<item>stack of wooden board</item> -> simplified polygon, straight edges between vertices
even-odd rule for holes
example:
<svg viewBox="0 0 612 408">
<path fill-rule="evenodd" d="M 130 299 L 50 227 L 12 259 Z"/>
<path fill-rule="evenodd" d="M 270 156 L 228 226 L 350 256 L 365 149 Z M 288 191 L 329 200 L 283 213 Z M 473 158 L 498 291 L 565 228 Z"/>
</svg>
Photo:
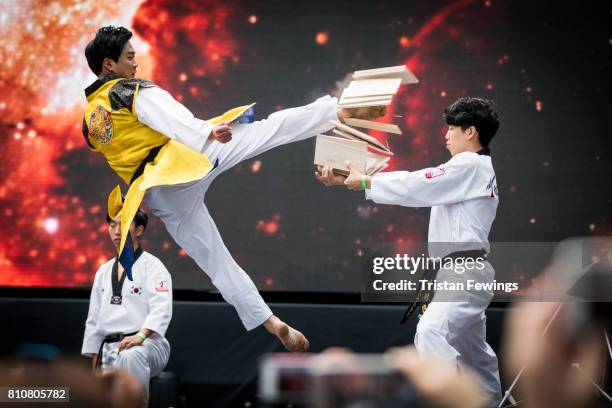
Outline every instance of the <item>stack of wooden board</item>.
<svg viewBox="0 0 612 408">
<path fill-rule="evenodd" d="M 373 106 L 385 106 L 389 105 L 399 89 L 400 85 L 419 83 L 416 77 L 405 65 L 357 71 L 353 75 L 353 79 L 344 90 L 339 101 L 340 106 L 349 108 Z"/>
<path fill-rule="evenodd" d="M 336 173 L 348 175 L 349 171 L 345 163 L 350 163 L 353 167 L 364 174 L 373 175 L 387 167 L 390 159 L 393 154 L 387 145 L 357 128 L 361 128 L 365 130 L 375 130 L 395 134 L 402 134 L 400 129 L 396 124 L 378 122 L 353 118 L 346 118 L 343 123 L 336 121 L 331 121 L 335 127 L 332 131 L 333 135 L 318 135 L 316 142 L 314 163 L 319 166 L 331 165 Z M 353 75 L 353 79 L 343 92 L 338 105 L 345 108 L 356 108 L 389 105 L 402 84 L 418 83 L 418 79 L 407 67 L 403 66 L 389 67 L 357 71 Z"/>
</svg>

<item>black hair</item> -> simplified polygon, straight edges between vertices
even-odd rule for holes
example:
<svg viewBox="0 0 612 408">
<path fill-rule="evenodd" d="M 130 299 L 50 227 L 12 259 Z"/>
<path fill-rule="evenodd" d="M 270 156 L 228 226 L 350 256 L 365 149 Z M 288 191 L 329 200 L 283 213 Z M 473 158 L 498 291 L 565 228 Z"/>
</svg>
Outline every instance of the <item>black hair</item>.
<svg viewBox="0 0 612 408">
<path fill-rule="evenodd" d="M 443 118 L 448 125 L 459 126 L 464 130 L 471 126 L 475 127 L 478 133 L 479 141 L 483 147 L 487 147 L 499 128 L 500 123 L 498 117 L 493 101 L 479 98 L 467 97 L 463 97 L 454 102 L 444 110 Z"/>
<path fill-rule="evenodd" d="M 146 229 L 148 222 L 148 216 L 145 212 L 140 209 L 139 209 L 136 214 L 134 218 L 135 225 L 136 229 L 137 227 L 142 225 L 144 230 L 145 229 Z M 106 216 L 106 223 L 110 223 L 112 220 L 108 214 Z"/>
<path fill-rule="evenodd" d="M 85 49 L 85 55 L 89 66 L 95 75 L 99 75 L 102 71 L 102 65 L 105 58 L 109 58 L 117 62 L 126 43 L 129 41 L 133 34 L 125 27 L 106 26 L 101 28 L 97 31 L 94 39 L 88 43 Z"/>
</svg>

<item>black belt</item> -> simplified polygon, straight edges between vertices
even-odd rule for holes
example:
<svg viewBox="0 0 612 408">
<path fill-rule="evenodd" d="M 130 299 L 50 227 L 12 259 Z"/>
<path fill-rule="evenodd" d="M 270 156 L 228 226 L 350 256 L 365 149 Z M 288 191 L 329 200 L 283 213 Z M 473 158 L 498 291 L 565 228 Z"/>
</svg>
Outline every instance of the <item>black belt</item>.
<svg viewBox="0 0 612 408">
<path fill-rule="evenodd" d="M 143 174 L 145 166 L 149 163 L 154 161 L 162 147 L 167 143 L 163 143 L 165 144 L 156 147 L 150 150 L 149 153 L 145 159 L 144 159 L 136 170 L 131 179 L 129 184 L 131 185 L 135 180 Z"/>
<path fill-rule="evenodd" d="M 419 306 L 423 314 L 431 301 L 435 292 L 433 289 L 429 290 L 421 290 L 420 285 L 417 291 L 415 301 L 409 305 L 400 322 L 403 325 Z M 443 258 L 442 264 L 449 260 L 454 261 L 461 258 L 471 258 L 473 259 L 482 258 L 486 259 L 487 252 L 483 249 L 478 250 L 469 250 L 453 252 Z M 423 272 L 420 280 L 428 280 L 430 281 L 435 279 L 439 269 L 425 269 Z"/>
<path fill-rule="evenodd" d="M 103 348 L 105 344 L 109 343 L 113 343 L 120 342 L 123 338 L 127 337 L 132 336 L 139 332 L 132 332 L 134 333 L 122 334 L 121 333 L 115 334 L 107 335 L 103 340 L 99 348 L 96 360 L 95 368 L 99 368 L 102 361 Z"/>
</svg>

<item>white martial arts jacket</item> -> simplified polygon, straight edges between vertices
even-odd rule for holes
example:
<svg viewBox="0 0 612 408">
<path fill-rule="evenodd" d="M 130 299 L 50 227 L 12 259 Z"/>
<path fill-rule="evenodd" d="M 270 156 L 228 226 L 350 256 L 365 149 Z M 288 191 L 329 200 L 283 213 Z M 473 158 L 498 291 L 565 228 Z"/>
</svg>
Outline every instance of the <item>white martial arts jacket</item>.
<svg viewBox="0 0 612 408">
<path fill-rule="evenodd" d="M 499 199 L 495 173 L 487 148 L 478 153 L 465 152 L 455 155 L 446 163 L 434 168 L 428 168 L 413 172 L 403 171 L 379 173 L 371 178 L 371 188 L 365 190 L 366 198 L 380 204 L 391 204 L 412 207 L 431 207 L 428 240 L 430 244 L 430 256 L 444 256 L 459 250 L 482 249 L 489 251 L 488 235 L 495 217 Z M 431 243 L 446 243 L 432 247 Z"/>
<path fill-rule="evenodd" d="M 136 251 L 141 252 L 134 264 L 132 269 L 133 281 L 126 280 L 124 271 L 123 285 L 120 291 L 121 295 L 121 304 L 115 304 L 119 299 L 113 299 L 113 287 L 111 279 L 115 258 L 108 261 L 100 267 L 95 276 L 90 298 L 90 302 L 82 349 L 82 354 L 89 357 L 98 352 L 100 346 L 103 340 L 107 335 L 120 333 L 124 334 L 136 332 L 143 328 L 149 329 L 164 337 L 172 316 L 172 289 L 171 276 L 160 260 L 146 251 Z"/>
</svg>

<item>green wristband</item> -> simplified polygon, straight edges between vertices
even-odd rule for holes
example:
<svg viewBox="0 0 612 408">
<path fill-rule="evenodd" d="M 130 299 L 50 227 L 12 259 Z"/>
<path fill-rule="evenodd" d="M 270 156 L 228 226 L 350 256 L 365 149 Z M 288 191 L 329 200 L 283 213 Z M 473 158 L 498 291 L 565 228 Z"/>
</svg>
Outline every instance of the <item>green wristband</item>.
<svg viewBox="0 0 612 408">
<path fill-rule="evenodd" d="M 143 333 L 139 331 L 136 335 L 137 336 L 143 340 L 143 342 L 149 337 L 147 336 Z"/>
<path fill-rule="evenodd" d="M 365 174 L 362 179 L 362 187 L 364 190 L 367 189 L 367 183 L 366 179 L 367 177 Z"/>
</svg>

